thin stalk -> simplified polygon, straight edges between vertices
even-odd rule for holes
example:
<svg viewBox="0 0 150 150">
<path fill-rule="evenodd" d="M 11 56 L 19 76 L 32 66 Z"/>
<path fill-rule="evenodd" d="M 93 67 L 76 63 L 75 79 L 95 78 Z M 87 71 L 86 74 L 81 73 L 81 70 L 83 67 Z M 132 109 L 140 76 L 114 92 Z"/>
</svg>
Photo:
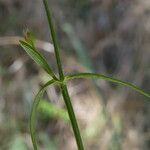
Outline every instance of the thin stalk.
<svg viewBox="0 0 150 150">
<path fill-rule="evenodd" d="M 49 26 L 53 42 L 54 46 L 55 55 L 57 63 L 57 65 L 59 73 L 60 81 L 62 81 L 61 87 L 62 93 L 67 109 L 70 119 L 71 123 L 74 133 L 78 148 L 78 150 L 84 150 L 83 144 L 82 141 L 80 134 L 80 133 L 77 122 L 74 112 L 71 102 L 68 91 L 67 86 L 63 83 L 64 79 L 64 76 L 61 62 L 59 49 L 54 28 L 52 21 L 51 13 L 49 9 L 47 0 L 43 0 L 44 5 L 46 12 Z"/>
<path fill-rule="evenodd" d="M 84 150 L 84 146 L 83 145 L 82 140 L 79 129 L 76 118 L 74 112 L 71 101 L 68 91 L 66 84 L 61 84 L 61 88 L 63 97 L 66 105 L 69 116 L 71 122 L 72 128 L 74 132 L 74 134 L 78 148 L 78 150 Z"/>
<path fill-rule="evenodd" d="M 76 74 L 68 75 L 66 77 L 66 80 L 68 80 L 76 78 L 96 78 L 105 80 L 115 83 L 125 86 L 129 87 L 141 94 L 148 98 L 150 98 L 150 93 L 145 92 L 145 91 L 138 87 L 128 82 L 127 82 L 120 80 L 114 78 L 99 74 L 89 73 L 80 73 Z"/>
<path fill-rule="evenodd" d="M 55 80 L 51 80 L 45 84 L 38 93 L 35 98 L 33 103 L 30 116 L 30 120 L 29 124 L 30 128 L 30 132 L 33 145 L 34 150 L 38 150 L 36 139 L 35 124 L 36 126 L 36 114 L 38 106 L 43 95 L 46 89 L 46 87 L 56 82 Z"/>
<path fill-rule="evenodd" d="M 49 9 L 47 0 L 43 0 L 44 5 L 47 17 L 50 30 L 52 39 L 54 46 L 54 50 L 57 63 L 59 74 L 61 80 L 64 80 L 64 76 L 61 62 L 59 48 L 57 40 L 56 35 L 52 21 L 51 13 Z"/>
</svg>

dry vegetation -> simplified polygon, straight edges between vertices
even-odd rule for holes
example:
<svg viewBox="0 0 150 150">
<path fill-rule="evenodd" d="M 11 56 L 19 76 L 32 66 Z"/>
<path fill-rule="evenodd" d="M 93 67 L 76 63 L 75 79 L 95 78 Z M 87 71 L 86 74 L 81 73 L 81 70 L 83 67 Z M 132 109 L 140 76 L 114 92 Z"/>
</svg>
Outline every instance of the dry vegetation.
<svg viewBox="0 0 150 150">
<path fill-rule="evenodd" d="M 116 77 L 134 83 L 149 92 L 150 90 L 150 30 L 150 1 L 146 0 L 88 0 L 79 1 L 67 0 L 62 1 L 52 0 L 50 2 L 54 15 L 59 41 L 61 44 L 64 69 L 66 73 L 84 71 L 88 70 Z M 46 20 L 41 2 L 40 0 L 35 3 L 34 0 L 28 0 L 24 1 L 18 0 L 1 0 L 0 3 L 0 63 L 0 150 L 18 150 L 15 146 L 21 145 L 19 150 L 28 150 L 32 148 L 28 128 L 28 118 L 33 97 L 39 89 L 41 84 L 49 78 L 28 57 L 17 44 L 18 42 L 17 35 L 22 35 L 22 29 L 28 26 L 35 34 L 37 38 L 47 41 L 49 37 Z M 96 86 L 89 80 L 75 80 L 69 83 L 69 87 L 75 111 L 78 118 L 87 150 L 150 150 L 150 104 L 147 99 L 131 90 L 102 81 L 99 81 Z M 68 132 L 69 124 L 61 118 L 54 116 L 48 117 L 43 115 L 39 115 L 38 131 L 41 148 L 43 150 L 51 149 L 55 150 L 59 149 L 64 150 L 76 150 L 76 145 L 70 128 Z M 48 88 L 45 98 L 60 108 L 65 108 L 58 88 Z M 45 42 L 37 41 L 38 46 L 49 62 L 55 70 L 52 47 Z M 83 60 L 82 54 L 88 55 L 88 62 L 92 62 L 91 66 Z M 12 41 L 8 36 L 12 38 Z"/>
</svg>

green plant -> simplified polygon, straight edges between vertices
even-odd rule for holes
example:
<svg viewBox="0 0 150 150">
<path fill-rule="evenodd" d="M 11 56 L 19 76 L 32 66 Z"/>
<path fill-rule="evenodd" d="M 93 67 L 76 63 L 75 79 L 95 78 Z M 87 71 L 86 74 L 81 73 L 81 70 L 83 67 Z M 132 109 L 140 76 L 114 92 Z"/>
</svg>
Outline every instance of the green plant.
<svg viewBox="0 0 150 150">
<path fill-rule="evenodd" d="M 51 34 L 52 39 L 54 46 L 54 50 L 58 69 L 59 75 L 59 77 L 57 77 L 42 55 L 39 53 L 34 44 L 34 40 L 32 36 L 29 31 L 27 32 L 25 36 L 25 40 L 21 41 L 20 40 L 20 44 L 23 48 L 33 60 L 45 70 L 52 78 L 52 80 L 48 81 L 40 90 L 36 96 L 32 106 L 32 109 L 30 117 L 30 129 L 31 137 L 34 149 L 34 150 L 38 149 L 36 141 L 35 124 L 36 126 L 36 114 L 38 106 L 47 87 L 54 84 L 58 86 L 61 90 L 63 97 L 68 113 L 71 123 L 72 127 L 75 137 L 78 149 L 79 150 L 84 150 L 84 148 L 82 140 L 77 122 L 72 105 L 70 97 L 68 92 L 67 83 L 70 80 L 76 78 L 93 78 L 106 80 L 110 82 L 116 83 L 121 85 L 126 86 L 131 88 L 150 99 L 150 94 L 130 83 L 116 79 L 99 74 L 89 73 L 81 73 L 68 75 L 64 75 L 61 62 L 59 49 L 57 40 L 56 36 L 51 17 L 51 14 L 49 9 L 47 0 L 43 0 L 43 2 L 45 9 Z"/>
</svg>

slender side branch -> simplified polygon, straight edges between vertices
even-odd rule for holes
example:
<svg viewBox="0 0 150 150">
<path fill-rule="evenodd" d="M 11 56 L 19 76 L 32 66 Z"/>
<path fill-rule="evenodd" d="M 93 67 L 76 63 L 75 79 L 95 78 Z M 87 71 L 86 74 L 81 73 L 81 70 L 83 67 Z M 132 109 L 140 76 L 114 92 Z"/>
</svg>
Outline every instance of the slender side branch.
<svg viewBox="0 0 150 150">
<path fill-rule="evenodd" d="M 33 145 L 34 150 L 38 150 L 36 140 L 35 128 L 36 120 L 36 114 L 38 106 L 43 95 L 46 89 L 46 87 L 56 82 L 55 80 L 51 80 L 45 84 L 38 93 L 35 98 L 32 106 L 30 117 L 30 123 L 29 121 L 30 127 L 30 132 Z"/>
<path fill-rule="evenodd" d="M 129 87 L 141 94 L 150 99 L 150 93 L 145 92 L 144 90 L 128 82 L 127 82 L 120 80 L 110 77 L 100 74 L 88 73 L 79 73 L 77 74 L 67 75 L 66 78 L 66 80 L 68 80 L 76 78 L 94 78 L 106 80 L 111 82 L 119 84 L 125 86 Z"/>
<path fill-rule="evenodd" d="M 64 80 L 64 76 L 62 66 L 59 52 L 59 48 L 57 40 L 56 35 L 52 21 L 51 13 L 49 9 L 47 0 L 43 0 L 44 5 L 47 17 L 50 30 L 52 39 L 54 45 L 54 49 L 57 63 L 59 74 L 61 80 Z"/>
<path fill-rule="evenodd" d="M 68 91 L 66 84 L 61 84 L 61 88 L 63 97 L 66 105 L 69 116 L 71 122 L 72 128 L 74 132 L 75 137 L 78 148 L 78 150 L 84 150 L 84 146 L 83 145 L 82 140 L 79 129 L 76 118 L 74 112 L 71 101 Z"/>
</svg>

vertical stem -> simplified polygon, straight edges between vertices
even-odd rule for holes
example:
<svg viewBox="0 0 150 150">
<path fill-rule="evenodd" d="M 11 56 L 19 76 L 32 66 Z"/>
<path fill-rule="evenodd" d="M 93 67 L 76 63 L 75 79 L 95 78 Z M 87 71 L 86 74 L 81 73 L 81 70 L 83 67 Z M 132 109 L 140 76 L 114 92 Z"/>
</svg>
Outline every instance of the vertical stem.
<svg viewBox="0 0 150 150">
<path fill-rule="evenodd" d="M 79 129 L 76 118 L 74 112 L 71 101 L 68 91 L 66 84 L 61 84 L 61 88 L 63 97 L 66 105 L 69 116 L 71 123 L 74 134 L 78 148 L 78 150 L 84 150 L 84 146 L 83 145 L 82 140 Z"/>
<path fill-rule="evenodd" d="M 61 83 L 61 88 L 63 97 L 67 108 L 71 123 L 74 133 L 77 145 L 78 146 L 78 150 L 84 150 L 84 149 L 80 133 L 77 122 L 74 112 L 71 102 L 68 91 L 66 84 L 62 83 Z M 53 25 L 52 20 L 51 14 L 49 9 L 47 0 L 43 0 L 44 5 L 46 12 L 49 26 L 51 33 L 52 38 L 54 46 L 55 55 L 57 63 L 58 71 L 59 71 L 59 75 L 61 82 L 65 81 L 64 80 L 64 76 L 61 62 L 59 51 L 58 43 L 56 37 L 56 36 Z"/>
<path fill-rule="evenodd" d="M 43 0 L 44 5 L 47 17 L 50 30 L 52 39 L 54 46 L 55 55 L 57 63 L 59 74 L 61 80 L 64 80 L 64 76 L 61 62 L 60 57 L 58 44 L 57 40 L 56 35 L 52 21 L 51 13 L 49 9 L 47 0 Z"/>
</svg>

